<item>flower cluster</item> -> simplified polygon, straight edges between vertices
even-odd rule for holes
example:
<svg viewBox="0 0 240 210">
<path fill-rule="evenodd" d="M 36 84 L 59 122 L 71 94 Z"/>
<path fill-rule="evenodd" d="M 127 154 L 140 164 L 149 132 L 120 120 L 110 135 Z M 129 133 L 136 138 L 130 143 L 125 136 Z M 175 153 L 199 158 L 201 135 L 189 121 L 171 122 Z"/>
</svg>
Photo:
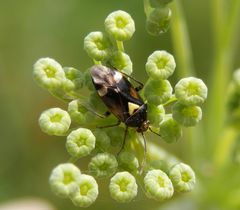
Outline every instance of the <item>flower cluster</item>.
<svg viewBox="0 0 240 210">
<path fill-rule="evenodd" d="M 154 35 L 152 36 L 157 36 L 161 34 L 166 32 L 169 29 L 171 17 L 172 13 L 170 8 L 168 6 L 169 3 L 173 1 L 171 0 L 145 0 L 145 5 L 144 5 L 147 18 L 146 23 L 146 28 L 149 34 Z"/>
<path fill-rule="evenodd" d="M 143 153 L 142 139 L 137 133 L 135 129 L 129 129 L 124 149 L 117 155 L 116 151 L 120 149 L 123 141 L 124 133 L 123 125 L 101 129 L 99 127 L 116 122 L 116 118 L 112 116 L 101 118 L 107 109 L 95 91 L 90 77 L 89 70 L 81 71 L 71 67 L 62 67 L 56 60 L 49 58 L 41 58 L 34 64 L 33 73 L 35 81 L 42 87 L 47 89 L 50 93 L 68 104 L 67 111 L 59 108 L 51 108 L 43 112 L 38 119 L 41 130 L 47 134 L 66 137 L 66 150 L 71 157 L 70 162 L 61 164 L 54 168 L 49 179 L 51 188 L 55 194 L 61 197 L 71 199 L 74 205 L 81 207 L 87 207 L 97 200 L 98 192 L 98 183 L 103 179 L 109 179 L 109 189 L 111 197 L 118 202 L 129 202 L 137 196 L 138 190 L 138 182 L 143 183 L 146 196 L 158 201 L 162 201 L 171 198 L 175 192 L 187 192 L 193 189 L 195 182 L 195 175 L 191 167 L 183 163 L 160 147 L 150 141 L 147 142 L 147 154 L 146 163 L 142 167 Z M 160 135 L 162 139 L 168 143 L 178 140 L 182 134 L 182 127 L 194 126 L 201 120 L 202 112 L 200 106 L 205 100 L 207 96 L 207 88 L 202 80 L 193 77 L 183 78 L 173 88 L 168 79 L 175 71 L 176 65 L 173 55 L 163 50 L 159 50 L 152 53 L 148 58 L 146 64 L 146 71 L 149 76 L 142 94 L 148 106 L 148 118 L 150 122 L 150 130 Z M 99 65 L 100 70 L 110 66 L 129 76 L 132 72 L 132 63 L 130 57 L 124 50 L 123 42 L 130 39 L 135 31 L 134 21 L 129 14 L 123 11 L 115 11 L 105 18 L 105 32 L 98 31 L 89 33 L 84 40 L 84 49 L 95 64 Z M 83 157 L 89 157 L 88 167 L 80 170 L 76 161 Z M 163 5 L 170 1 L 151 1 L 154 6 Z M 85 170 L 87 175 L 80 172 Z"/>
</svg>

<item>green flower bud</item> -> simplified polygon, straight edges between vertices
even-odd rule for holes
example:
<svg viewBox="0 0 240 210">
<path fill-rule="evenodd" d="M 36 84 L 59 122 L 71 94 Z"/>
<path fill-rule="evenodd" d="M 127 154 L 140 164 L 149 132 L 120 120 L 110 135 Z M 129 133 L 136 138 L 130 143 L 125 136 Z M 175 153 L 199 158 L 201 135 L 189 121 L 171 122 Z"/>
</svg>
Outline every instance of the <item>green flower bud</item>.
<svg viewBox="0 0 240 210">
<path fill-rule="evenodd" d="M 59 108 L 51 108 L 42 112 L 39 118 L 39 124 L 42 131 L 47 134 L 52 135 L 60 136 L 65 135 L 69 128 L 71 123 L 71 119 L 68 113 L 65 111 Z"/>
<path fill-rule="evenodd" d="M 179 124 L 173 119 L 171 113 L 170 115 L 166 115 L 162 122 L 160 124 L 160 131 L 159 133 L 162 138 L 168 143 L 171 143 L 178 140 L 182 135 L 182 130 Z"/>
<path fill-rule="evenodd" d="M 174 70 L 175 70 L 176 64 L 173 56 L 167 52 L 165 51 L 155 51 L 149 56 L 146 65 L 146 70 L 150 78 L 157 80 L 162 80 L 166 79 L 173 74 Z"/>
<path fill-rule="evenodd" d="M 110 61 L 110 64 L 117 69 L 128 75 L 131 75 L 132 71 L 132 63 L 130 58 L 127 54 L 120 51 L 116 51 L 118 52 L 114 52 L 109 61 Z"/>
<path fill-rule="evenodd" d="M 187 127 L 194 126 L 202 119 L 202 111 L 200 107 L 198 106 L 187 106 L 177 102 L 177 103 L 174 104 L 172 108 L 172 115 L 173 119 L 177 121 L 180 124 Z"/>
<path fill-rule="evenodd" d="M 151 13 L 149 15 L 146 22 L 146 29 L 149 34 L 154 36 L 158 36 L 162 34 L 163 33 L 167 32 L 168 28 L 169 29 L 171 17 L 172 14 L 170 9 L 167 7 L 162 7 L 164 8 L 159 8 L 153 9 Z"/>
<path fill-rule="evenodd" d="M 83 75 L 84 86 L 85 86 L 91 91 L 95 91 L 95 88 L 93 84 L 89 69 L 85 71 Z"/>
<path fill-rule="evenodd" d="M 124 151 L 119 154 L 118 159 L 119 167 L 130 172 L 136 172 L 138 170 L 139 164 L 138 160 L 135 155 L 129 152 L 125 151 Z"/>
<path fill-rule="evenodd" d="M 118 127 L 110 128 L 106 129 L 107 133 L 110 138 L 111 142 L 111 146 L 115 147 L 116 146 L 121 146 L 123 141 L 124 135 L 124 128 L 119 126 Z"/>
<path fill-rule="evenodd" d="M 79 158 L 85 156 L 89 155 L 91 152 L 95 147 L 95 137 L 92 133 L 91 130 L 84 128 L 78 128 L 78 129 L 73 131 L 67 136 L 66 147 L 66 148 L 68 152 L 71 156 Z"/>
<path fill-rule="evenodd" d="M 159 169 L 166 172 L 169 171 L 170 168 L 180 162 L 179 161 L 175 156 L 174 156 L 162 148 L 158 145 L 154 143 L 150 142 L 148 142 L 147 146 L 147 161 L 149 166 L 150 164 L 150 169 Z"/>
<path fill-rule="evenodd" d="M 167 175 L 163 171 L 159 170 L 152 170 L 148 172 L 144 178 L 144 184 L 146 192 L 146 195 L 150 198 L 154 199 L 158 201 L 162 201 L 171 198 L 174 192 L 174 189 L 171 181 Z"/>
<path fill-rule="evenodd" d="M 179 102 L 186 105 L 199 105 L 203 103 L 207 97 L 207 94 L 208 90 L 206 86 L 202 80 L 194 77 L 187 77 L 189 78 L 184 78 L 182 79 L 176 84 L 175 89 L 175 95 Z"/>
<path fill-rule="evenodd" d="M 235 84 L 236 84 L 239 89 L 240 87 L 240 68 L 236 70 L 235 70 L 233 74 L 233 80 Z"/>
<path fill-rule="evenodd" d="M 164 105 L 160 105 L 156 106 L 151 104 L 148 104 L 148 119 L 151 123 L 151 125 L 154 125 L 152 126 L 158 127 L 161 121 L 162 121 L 165 114 L 165 110 L 163 106 Z"/>
<path fill-rule="evenodd" d="M 171 2 L 173 1 L 171 0 L 150 0 L 150 4 L 153 8 L 158 7 L 162 7 L 170 3 Z"/>
<path fill-rule="evenodd" d="M 108 34 L 115 39 L 119 41 L 125 41 L 130 39 L 135 31 L 135 26 L 134 22 L 132 18 L 129 14 L 124 11 L 118 10 L 109 14 L 105 20 L 105 29 Z"/>
<path fill-rule="evenodd" d="M 92 158 L 88 166 L 88 168 L 91 174 L 96 177 L 98 178 L 102 178 L 111 176 L 112 175 L 116 172 L 118 165 L 118 163 L 114 155 L 107 153 L 98 153 L 97 155 Z"/>
<path fill-rule="evenodd" d="M 148 103 L 156 105 L 159 105 L 164 103 L 169 100 L 172 95 L 172 88 L 170 82 L 167 80 L 148 80 L 144 88 L 144 95 L 148 102 Z"/>
<path fill-rule="evenodd" d="M 169 173 L 169 176 L 173 184 L 176 191 L 181 192 L 186 192 L 191 191 L 194 187 L 196 181 L 195 174 L 191 167 L 189 165 L 182 163 L 178 163 L 180 164 L 177 164 L 173 167 L 172 168 Z"/>
<path fill-rule="evenodd" d="M 106 151 L 110 148 L 111 144 L 110 142 L 111 142 L 110 138 L 109 137 L 106 133 L 107 132 L 105 132 L 100 129 L 98 129 L 93 132 L 95 137 L 96 137 L 96 149 L 98 149 L 100 151 Z"/>
<path fill-rule="evenodd" d="M 98 31 L 96 32 L 92 32 L 87 35 L 84 40 L 84 50 L 88 53 L 89 57 L 97 61 L 101 61 L 106 60 L 109 56 L 111 52 L 111 48 L 112 46 L 111 42 L 107 36 L 105 36 L 102 32 L 98 32 Z"/>
<path fill-rule="evenodd" d="M 76 183 L 80 178 L 81 174 L 80 170 L 76 166 L 71 163 L 65 163 L 57 166 L 53 169 L 49 178 L 49 183 L 53 192 L 57 195 L 61 197 L 65 198 L 69 197 L 70 193 L 75 191 L 77 189 L 77 185 Z"/>
<path fill-rule="evenodd" d="M 41 58 L 34 64 L 33 69 L 33 76 L 34 80 L 38 83 L 38 85 L 44 88 L 51 90 L 56 89 L 61 87 L 62 83 L 65 79 L 65 75 L 61 65 L 53 59 L 49 58 Z"/>
<path fill-rule="evenodd" d="M 99 96 L 97 92 L 98 91 L 94 91 L 89 97 L 89 103 L 91 107 L 94 107 L 94 111 L 98 113 L 105 113 L 107 111 L 107 107 L 106 106 L 103 102 L 101 98 Z"/>
<path fill-rule="evenodd" d="M 117 201 L 122 203 L 129 202 L 134 198 L 136 197 L 137 193 L 137 186 L 135 178 L 128 172 L 118 172 L 111 178 L 109 187 L 110 193 L 112 198 Z"/>
<path fill-rule="evenodd" d="M 79 100 L 74 100 L 69 103 L 68 106 L 68 112 L 72 120 L 77 123 L 82 124 L 84 123 L 86 119 L 85 120 L 86 116 L 85 115 L 87 111 L 86 108 L 81 105 L 81 101 L 78 99 Z"/>
<path fill-rule="evenodd" d="M 64 67 L 63 69 L 65 73 L 66 79 L 66 80 L 67 81 L 63 82 L 63 85 L 65 90 L 74 90 L 72 89 L 78 90 L 82 88 L 83 86 L 83 73 L 80 71 L 72 67 Z"/>
<path fill-rule="evenodd" d="M 82 174 L 81 176 L 80 174 L 80 178 L 77 182 L 77 186 L 78 186 L 77 190 L 76 190 L 70 194 L 70 198 L 75 206 L 82 207 L 87 207 L 94 203 L 98 196 L 98 185 L 96 181 L 93 177 L 88 175 Z"/>
</svg>

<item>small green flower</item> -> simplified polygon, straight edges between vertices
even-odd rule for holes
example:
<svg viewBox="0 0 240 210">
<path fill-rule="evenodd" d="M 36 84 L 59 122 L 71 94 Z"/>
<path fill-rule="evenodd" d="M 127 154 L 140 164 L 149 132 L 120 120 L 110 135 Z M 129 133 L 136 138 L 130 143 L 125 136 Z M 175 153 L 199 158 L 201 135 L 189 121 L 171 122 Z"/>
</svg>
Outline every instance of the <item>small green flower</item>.
<svg viewBox="0 0 240 210">
<path fill-rule="evenodd" d="M 71 119 L 68 113 L 65 111 L 59 108 L 51 108 L 42 112 L 39 118 L 39 124 L 42 131 L 47 134 L 52 135 L 60 136 L 65 135 L 69 128 L 71 123 Z"/>
<path fill-rule="evenodd" d="M 63 69 L 65 73 L 66 79 L 67 80 L 63 82 L 64 89 L 68 91 L 75 90 L 73 89 L 77 90 L 81 89 L 83 86 L 83 81 L 84 83 L 83 77 L 83 73 L 80 71 L 72 67 L 64 67 Z"/>
<path fill-rule="evenodd" d="M 233 80 L 234 82 L 237 86 L 238 87 L 240 88 L 240 68 L 236 70 L 235 70 L 233 74 Z"/>
<path fill-rule="evenodd" d="M 175 70 L 176 64 L 173 56 L 167 52 L 165 51 L 155 51 L 149 56 L 146 65 L 146 70 L 150 78 L 157 80 L 162 80 L 166 79 L 173 74 L 174 70 Z"/>
<path fill-rule="evenodd" d="M 91 152 L 95 147 L 95 137 L 91 131 L 91 130 L 84 128 L 78 128 L 70 133 L 67 137 L 66 146 L 66 148 L 68 152 L 71 156 L 79 158 L 85 156 L 89 155 Z"/>
<path fill-rule="evenodd" d="M 85 88 L 86 87 L 91 91 L 95 91 L 95 88 L 93 84 L 89 69 L 88 69 L 83 73 L 83 78 Z"/>
<path fill-rule="evenodd" d="M 163 33 L 167 32 L 168 28 L 169 29 L 172 12 L 170 11 L 172 10 L 167 7 L 163 7 L 161 8 L 157 8 L 152 10 L 150 14 L 148 15 L 146 23 L 146 29 L 149 34 L 153 36 L 158 36 L 162 34 Z"/>
<path fill-rule="evenodd" d="M 144 184 L 146 192 L 146 195 L 150 198 L 152 198 L 158 201 L 166 200 L 167 199 L 171 198 L 174 192 L 174 189 L 171 181 L 167 175 L 163 171 L 159 170 L 150 170 L 152 171 L 148 171 L 148 172 L 144 178 Z"/>
<path fill-rule="evenodd" d="M 82 124 L 84 123 L 86 119 L 85 120 L 86 116 L 85 115 L 87 111 L 86 108 L 81 105 L 81 101 L 78 99 L 76 100 L 71 101 L 68 105 L 68 112 L 72 120 L 73 121 L 77 123 Z"/>
<path fill-rule="evenodd" d="M 173 119 L 177 121 L 180 124 L 187 127 L 194 126 L 202 119 L 202 111 L 200 107 L 198 106 L 187 106 L 177 102 L 177 103 L 174 104 L 172 108 L 172 115 Z"/>
<path fill-rule="evenodd" d="M 91 174 L 96 177 L 98 178 L 102 178 L 111 176 L 112 175 L 116 172 L 118 165 L 118 163 L 114 155 L 107 153 L 98 153 L 97 155 L 92 158 L 88 166 L 88 168 Z"/>
<path fill-rule="evenodd" d="M 101 32 L 97 31 L 98 32 L 92 32 L 87 35 L 84 40 L 84 49 L 88 54 L 91 58 L 97 61 L 101 61 L 106 60 L 109 56 L 111 52 L 111 48 L 112 46 L 111 42 L 108 37 Z"/>
<path fill-rule="evenodd" d="M 124 128 L 119 126 L 118 127 L 110 128 L 106 129 L 107 133 L 110 138 L 111 142 L 111 146 L 115 147 L 116 146 L 121 146 L 121 145 L 123 141 L 124 135 L 123 136 L 124 132 Z M 120 135 L 121 134 L 123 135 Z"/>
<path fill-rule="evenodd" d="M 187 77 L 189 78 L 184 78 L 182 79 L 176 84 L 175 89 L 175 95 L 179 102 L 186 105 L 199 105 L 203 103 L 206 99 L 208 90 L 206 86 L 202 80 L 194 77 Z"/>
<path fill-rule="evenodd" d="M 173 1 L 171 0 L 150 0 L 150 5 L 155 8 L 156 7 L 162 7 L 170 3 L 171 2 Z"/>
<path fill-rule="evenodd" d="M 173 184 L 176 191 L 181 192 L 186 192 L 191 191 L 194 187 L 196 181 L 195 174 L 191 167 L 189 165 L 182 163 L 178 163 L 180 164 L 177 164 L 173 167 L 172 168 L 169 173 L 169 176 Z"/>
<path fill-rule="evenodd" d="M 148 103 L 156 105 L 159 105 L 164 103 L 169 100 L 172 95 L 172 88 L 170 82 L 167 80 L 151 80 L 151 79 L 145 84 L 144 91 L 144 95 L 148 102 Z"/>
<path fill-rule="evenodd" d="M 171 143 L 178 140 L 182 135 L 182 130 L 179 124 L 173 119 L 171 114 L 168 114 L 167 116 L 166 114 L 163 120 L 160 124 L 160 131 L 159 133 L 163 140 L 164 139 L 167 143 Z"/>
<path fill-rule="evenodd" d="M 96 149 L 97 149 L 102 152 L 102 151 L 106 151 L 110 148 L 111 144 L 111 141 L 108 135 L 103 130 L 99 129 L 98 129 L 93 132 L 96 138 Z"/>
<path fill-rule="evenodd" d="M 157 143 L 148 142 L 147 145 L 147 161 L 150 167 L 148 168 L 153 169 L 159 169 L 163 171 L 169 171 L 170 168 L 180 162 L 179 161 L 174 155 L 173 155 L 157 145 Z"/>
<path fill-rule="evenodd" d="M 122 203 L 129 202 L 134 198 L 136 197 L 137 193 L 137 186 L 135 178 L 128 172 L 118 172 L 111 178 L 109 187 L 110 193 L 112 198 L 117 201 Z"/>
<path fill-rule="evenodd" d="M 53 59 L 49 58 L 41 58 L 34 64 L 33 69 L 33 77 L 38 84 L 40 86 L 47 89 L 52 90 L 56 89 L 61 87 L 62 83 L 65 79 L 65 75 L 63 69 L 61 65 Z"/>
<path fill-rule="evenodd" d="M 70 194 L 70 198 L 75 206 L 82 207 L 87 207 L 94 203 L 98 196 L 98 185 L 95 179 L 91 176 L 83 174 L 81 174 L 76 184 L 77 184 L 78 188 Z"/>
<path fill-rule="evenodd" d="M 63 163 L 65 164 L 60 164 L 53 169 L 49 178 L 49 182 L 52 190 L 55 194 L 61 197 L 65 198 L 69 197 L 69 195 L 77 189 L 77 185 L 76 183 L 80 178 L 81 174 L 80 170 L 76 166 L 71 163 Z"/>
<path fill-rule="evenodd" d="M 119 167 L 130 172 L 136 172 L 138 170 L 139 164 L 138 160 L 134 154 L 127 151 L 124 151 L 120 153 L 118 157 Z"/>
<path fill-rule="evenodd" d="M 112 66 L 119 70 L 128 75 L 131 75 L 132 71 L 132 63 L 130 58 L 127 54 L 120 51 L 115 51 L 117 52 L 114 52 L 109 61 Z"/>
<path fill-rule="evenodd" d="M 105 20 L 105 29 L 108 34 L 115 39 L 119 41 L 125 41 L 130 39 L 135 31 L 135 26 L 134 22 L 132 18 L 129 14 L 124 11 L 118 10 L 109 14 Z"/>
<path fill-rule="evenodd" d="M 161 121 L 162 121 L 165 114 L 165 110 L 163 106 L 164 105 L 160 105 L 156 106 L 151 104 L 148 104 L 148 119 L 153 126 L 158 127 Z"/>
<path fill-rule="evenodd" d="M 101 98 L 99 96 L 97 92 L 98 91 L 93 91 L 89 97 L 88 100 L 90 106 L 93 107 L 94 107 L 94 111 L 98 113 L 105 113 L 107 110 L 106 106 L 103 102 Z"/>
</svg>

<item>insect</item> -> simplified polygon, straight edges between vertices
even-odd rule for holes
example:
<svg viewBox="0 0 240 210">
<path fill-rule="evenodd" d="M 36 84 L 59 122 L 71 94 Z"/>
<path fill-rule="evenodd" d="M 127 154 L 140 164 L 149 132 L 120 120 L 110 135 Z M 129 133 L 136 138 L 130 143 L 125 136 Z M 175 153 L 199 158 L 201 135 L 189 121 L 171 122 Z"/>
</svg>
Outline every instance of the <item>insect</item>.
<svg viewBox="0 0 240 210">
<path fill-rule="evenodd" d="M 94 86 L 99 96 L 109 110 L 106 114 L 106 116 L 111 113 L 117 117 L 118 122 L 112 125 L 102 127 L 111 127 L 119 125 L 122 121 L 126 126 L 122 147 L 120 151 L 123 149 L 128 131 L 128 127 L 136 127 L 136 131 L 142 134 L 144 141 L 144 158 L 142 166 L 146 160 L 146 141 L 143 132 L 149 129 L 153 132 L 149 126 L 150 124 L 149 120 L 147 120 L 147 104 L 143 102 L 143 100 L 137 92 L 143 88 L 143 84 L 130 76 L 120 72 L 118 70 L 98 65 L 94 65 L 90 70 L 90 72 Z M 139 86 L 134 88 L 132 84 L 128 81 L 127 77 L 133 80 L 139 84 Z"/>
</svg>

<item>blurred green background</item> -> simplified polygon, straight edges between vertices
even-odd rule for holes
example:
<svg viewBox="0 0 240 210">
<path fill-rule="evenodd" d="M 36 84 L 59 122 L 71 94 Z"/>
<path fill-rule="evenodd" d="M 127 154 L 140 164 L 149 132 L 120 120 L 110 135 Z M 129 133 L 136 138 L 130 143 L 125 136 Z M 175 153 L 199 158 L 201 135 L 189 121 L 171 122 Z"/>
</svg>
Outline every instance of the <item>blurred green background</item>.
<svg viewBox="0 0 240 210">
<path fill-rule="evenodd" d="M 104 19 L 111 12 L 119 9 L 124 10 L 131 14 L 136 23 L 136 31 L 132 39 L 125 43 L 125 47 L 133 62 L 134 71 L 133 75 L 143 82 L 147 79 L 144 67 L 148 56 L 155 50 L 159 49 L 166 50 L 174 54 L 174 47 L 171 40 L 171 34 L 168 32 L 159 37 L 153 37 L 147 34 L 145 27 L 145 17 L 142 0 L 129 0 L 113 1 L 105 0 L 65 0 L 28 0 L 18 1 L 10 0 L 6 1 L 0 0 L 0 96 L 1 100 L 0 107 L 0 166 L 0 203 L 23 197 L 39 197 L 47 200 L 59 210 L 68 209 L 76 209 L 70 201 L 57 198 L 50 190 L 48 183 L 48 177 L 52 168 L 59 163 L 67 161 L 68 155 L 65 149 L 65 138 L 51 137 L 46 135 L 40 131 L 37 121 L 40 113 L 47 108 L 58 106 L 65 109 L 66 105 L 58 101 L 35 84 L 32 78 L 32 66 L 37 59 L 43 57 L 52 57 L 64 66 L 71 66 L 81 69 L 85 69 L 92 65 L 92 61 L 83 50 L 83 39 L 90 31 L 104 30 Z M 211 19 L 211 8 L 210 1 L 181 0 L 185 14 L 193 52 L 194 64 L 198 77 L 202 78 L 209 86 L 211 82 L 210 75 L 212 65 L 214 41 L 213 30 Z M 113 209 L 131 208 L 148 209 L 161 205 L 151 200 L 146 201 L 145 197 L 140 195 L 132 204 L 117 204 L 109 198 L 107 186 L 100 186 L 100 196 L 98 200 L 90 209 Z M 192 161 L 184 148 L 189 143 L 185 140 L 181 140 L 175 145 L 165 146 L 186 162 L 191 163 L 194 169 L 199 167 L 198 161 Z M 173 202 L 184 201 L 186 209 L 194 209 L 191 205 L 191 200 L 195 192 L 168 201 L 165 205 L 169 205 Z M 240 59 L 235 59 L 233 63 L 233 69 L 240 67 Z M 240 50 L 239 39 L 235 44 L 236 50 Z M 210 201 L 207 209 L 219 209 L 211 206 Z M 208 120 L 205 114 L 202 123 Z M 204 159 L 199 151 L 199 159 Z M 239 170 L 238 166 L 232 170 Z M 173 207 L 168 209 L 180 209 Z M 214 78 L 218 80 L 218 75 Z M 199 188 L 204 189 L 203 185 Z M 173 77 L 172 82 L 175 82 Z"/>
</svg>

